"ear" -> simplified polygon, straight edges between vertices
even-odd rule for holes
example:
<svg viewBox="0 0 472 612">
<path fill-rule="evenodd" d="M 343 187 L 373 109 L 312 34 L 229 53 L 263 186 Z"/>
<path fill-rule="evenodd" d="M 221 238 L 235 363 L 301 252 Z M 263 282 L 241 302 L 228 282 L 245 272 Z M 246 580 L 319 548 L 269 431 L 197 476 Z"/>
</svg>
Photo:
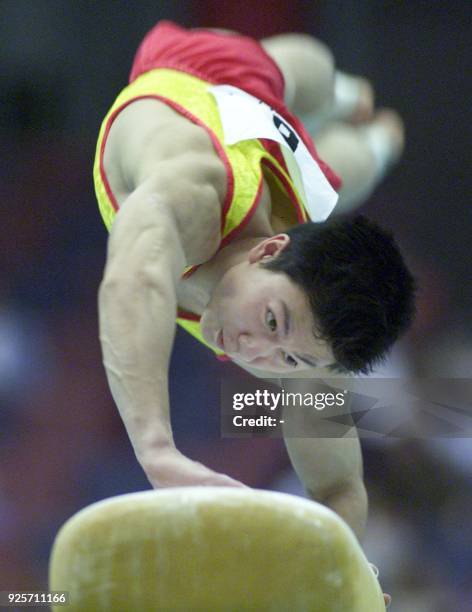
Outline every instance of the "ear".
<svg viewBox="0 0 472 612">
<path fill-rule="evenodd" d="M 290 242 L 290 237 L 286 234 L 282 233 L 263 240 L 249 251 L 248 256 L 249 263 L 257 263 L 264 260 L 270 259 L 278 255 L 287 247 Z"/>
</svg>

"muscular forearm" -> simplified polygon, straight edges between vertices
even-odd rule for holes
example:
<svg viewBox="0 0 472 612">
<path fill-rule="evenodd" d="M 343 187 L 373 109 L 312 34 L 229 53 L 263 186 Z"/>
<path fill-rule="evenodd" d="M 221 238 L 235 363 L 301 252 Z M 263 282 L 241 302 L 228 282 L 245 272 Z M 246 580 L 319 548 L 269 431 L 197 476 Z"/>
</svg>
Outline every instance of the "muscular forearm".
<svg viewBox="0 0 472 612">
<path fill-rule="evenodd" d="M 100 336 L 104 364 L 111 391 L 138 459 L 143 463 L 147 454 L 157 448 L 173 441 L 170 423 L 167 375 L 167 360 L 173 336 L 173 305 L 162 298 L 158 290 L 125 276 L 120 280 L 104 279 L 99 294 Z"/>
<path fill-rule="evenodd" d="M 340 515 L 351 527 L 359 538 L 361 538 L 367 517 L 367 496 L 362 477 L 362 462 L 358 438 L 286 438 L 285 443 L 294 468 L 308 494 L 313 499 L 329 507 Z"/>
<path fill-rule="evenodd" d="M 245 487 L 241 483 L 224 474 L 220 474 L 182 455 L 175 446 L 171 428 L 168 389 L 168 369 L 175 331 L 175 320 L 177 304 L 176 288 L 187 261 L 180 235 L 171 210 L 166 210 L 164 198 L 139 187 L 123 205 L 114 222 L 108 245 L 107 263 L 99 295 L 100 337 L 107 376 L 112 393 L 138 459 L 152 485 L 156 487 L 199 485 Z"/>
<path fill-rule="evenodd" d="M 107 264 L 99 293 L 99 321 L 103 360 L 112 393 L 139 461 L 143 464 L 155 450 L 173 442 L 169 411 L 168 384 L 168 368 L 175 330 L 176 297 L 175 292 L 176 280 L 184 263 L 182 254 L 178 250 L 178 240 L 171 219 L 163 214 L 157 223 L 153 220 L 148 226 L 138 228 L 136 235 L 132 235 L 136 223 L 131 224 L 128 217 L 138 213 L 139 202 L 130 202 L 134 209 L 123 208 L 117 217 L 109 243 Z M 147 213 L 145 209 L 140 211 L 143 216 Z"/>
<path fill-rule="evenodd" d="M 359 480 L 339 489 L 324 497 L 318 497 L 309 491 L 307 491 L 312 499 L 321 503 L 331 509 L 344 519 L 353 530 L 359 540 L 361 540 L 363 536 L 367 519 L 368 505 L 368 496 L 364 484 L 362 480 Z"/>
<path fill-rule="evenodd" d="M 353 529 L 358 537 L 361 537 L 366 519 L 367 507 L 367 497 L 363 481 L 363 466 L 360 442 L 352 420 L 352 429 L 346 434 L 345 424 L 341 425 L 329 419 L 329 407 L 322 411 L 293 406 L 285 408 L 283 427 L 285 442 L 292 464 L 304 487 L 312 498 L 328 506 L 342 516 Z M 284 379 L 284 390 L 291 392 L 308 392 L 313 393 L 334 390 L 324 382 Z M 349 407 L 347 403 L 344 408 L 344 419 L 350 419 Z M 298 434 L 311 437 L 294 437 Z"/>
<path fill-rule="evenodd" d="M 302 409 L 297 405 L 284 405 L 282 426 L 285 445 L 293 467 L 307 493 L 312 499 L 329 507 L 346 521 L 360 539 L 363 533 L 367 517 L 368 502 L 366 490 L 363 481 L 363 466 L 360 442 L 349 411 L 349 397 L 345 409 L 345 422 L 341 424 L 321 418 L 319 412 L 310 408 Z M 313 395 L 317 392 L 334 391 L 323 379 L 330 379 L 330 373 L 319 369 L 319 380 L 307 378 L 305 373 L 278 381 L 279 385 L 287 392 L 297 394 L 305 392 Z M 277 381 L 272 372 L 264 372 L 239 364 L 254 376 Z M 346 423 L 349 419 L 353 428 L 346 435 Z"/>
</svg>

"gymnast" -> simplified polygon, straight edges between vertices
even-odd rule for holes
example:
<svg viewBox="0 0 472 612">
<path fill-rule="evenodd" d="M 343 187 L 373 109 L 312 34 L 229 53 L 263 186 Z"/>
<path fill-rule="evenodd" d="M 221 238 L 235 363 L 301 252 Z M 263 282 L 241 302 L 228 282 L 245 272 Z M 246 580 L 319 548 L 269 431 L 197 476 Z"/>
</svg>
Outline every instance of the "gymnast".
<svg viewBox="0 0 472 612">
<path fill-rule="evenodd" d="M 99 323 L 103 360 L 111 390 L 138 460 L 155 488 L 192 485 L 246 486 L 182 455 L 175 446 L 169 417 L 168 368 L 177 322 L 222 359 L 229 359 L 255 376 L 290 379 L 322 377 L 327 371 L 355 374 L 371 372 L 413 320 L 415 284 L 391 235 L 364 216 L 343 216 L 365 200 L 403 152 L 403 124 L 394 110 L 375 110 L 373 89 L 367 80 L 338 71 L 328 48 L 305 33 L 280 35 L 258 41 L 231 31 L 185 28 L 162 20 L 147 35 L 135 55 L 128 86 L 122 91 L 104 119 L 99 135 L 94 170 L 95 187 L 100 210 L 109 234 L 106 265 L 99 291 Z M 346 439 L 305 438 L 285 440 L 292 463 L 311 498 L 335 510 L 361 538 L 367 511 L 367 497 L 363 481 L 361 452 L 358 437 Z M 316 134 L 316 150 L 310 134 Z M 335 219 L 326 221 L 334 209 Z"/>
</svg>

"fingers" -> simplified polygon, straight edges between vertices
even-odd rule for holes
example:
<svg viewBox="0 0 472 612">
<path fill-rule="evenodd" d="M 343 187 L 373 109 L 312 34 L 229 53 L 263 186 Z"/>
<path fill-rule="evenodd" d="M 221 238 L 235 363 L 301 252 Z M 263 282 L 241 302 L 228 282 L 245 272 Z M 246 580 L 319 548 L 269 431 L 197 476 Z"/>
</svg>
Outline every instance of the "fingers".
<svg viewBox="0 0 472 612">
<path fill-rule="evenodd" d="M 379 573 L 379 571 L 377 567 L 372 563 L 369 563 L 370 566 L 372 570 L 376 577 L 378 577 Z"/>
<path fill-rule="evenodd" d="M 391 603 L 391 599 L 392 599 L 390 595 L 386 593 L 383 593 L 384 599 L 384 601 L 386 605 L 386 607 L 389 607 Z M 369 562 L 369 564 L 375 576 L 378 578 L 379 574 L 379 569 L 374 564 Z"/>
<path fill-rule="evenodd" d="M 250 487 L 230 477 L 223 474 L 216 473 L 211 477 L 209 477 L 207 481 L 202 484 L 209 486 L 228 486 L 240 488 L 245 488 L 249 489 Z"/>
</svg>

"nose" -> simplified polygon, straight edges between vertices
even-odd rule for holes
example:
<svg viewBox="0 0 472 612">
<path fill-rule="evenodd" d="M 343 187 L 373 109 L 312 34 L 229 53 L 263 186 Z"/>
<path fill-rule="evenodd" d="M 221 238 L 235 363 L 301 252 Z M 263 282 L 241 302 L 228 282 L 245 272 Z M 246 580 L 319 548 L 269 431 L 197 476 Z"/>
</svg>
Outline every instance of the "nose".
<svg viewBox="0 0 472 612">
<path fill-rule="evenodd" d="M 238 336 L 239 349 L 239 353 L 242 359 L 246 361 L 251 361 L 263 357 L 269 356 L 274 347 L 274 343 L 272 339 L 265 337 L 267 336 L 242 333 Z"/>
</svg>

